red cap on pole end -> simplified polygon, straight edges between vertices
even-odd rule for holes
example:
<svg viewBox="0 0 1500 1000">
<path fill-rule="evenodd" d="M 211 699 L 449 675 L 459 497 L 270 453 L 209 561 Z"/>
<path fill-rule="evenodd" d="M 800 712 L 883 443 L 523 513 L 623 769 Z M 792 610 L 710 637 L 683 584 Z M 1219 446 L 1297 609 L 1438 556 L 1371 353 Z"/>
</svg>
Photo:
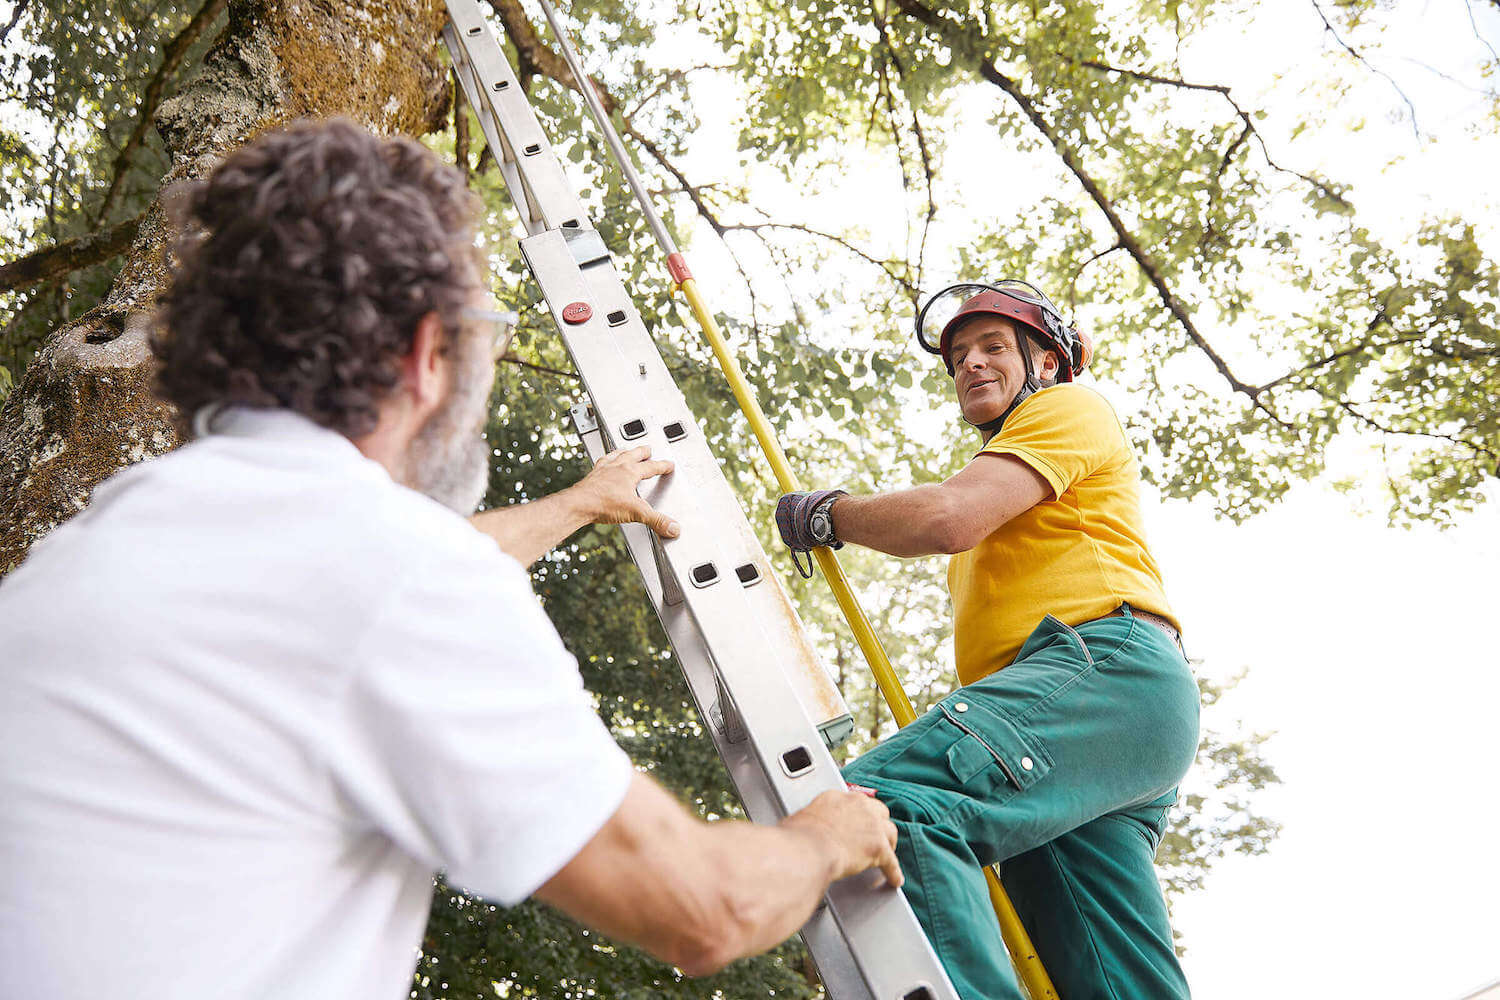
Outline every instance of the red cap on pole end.
<svg viewBox="0 0 1500 1000">
<path fill-rule="evenodd" d="M 667 257 L 667 265 L 669 273 L 675 283 L 680 284 L 693 278 L 692 274 L 683 255 L 679 252 L 671 254 Z"/>
</svg>

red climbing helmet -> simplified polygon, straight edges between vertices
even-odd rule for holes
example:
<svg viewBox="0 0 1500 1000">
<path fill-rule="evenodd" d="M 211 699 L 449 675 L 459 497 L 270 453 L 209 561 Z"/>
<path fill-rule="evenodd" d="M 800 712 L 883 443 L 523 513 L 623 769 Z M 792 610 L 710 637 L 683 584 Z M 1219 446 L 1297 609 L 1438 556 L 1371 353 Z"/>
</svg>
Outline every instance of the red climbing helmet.
<svg viewBox="0 0 1500 1000">
<path fill-rule="evenodd" d="M 933 295 L 919 313 L 916 322 L 917 339 L 924 349 L 941 357 L 951 376 L 954 371 L 948 351 L 953 332 L 962 321 L 976 314 L 996 315 L 1021 324 L 1027 333 L 1040 339 L 1045 347 L 1056 351 L 1064 361 L 1058 372 L 1059 381 L 1070 381 L 1084 370 L 1092 359 L 1093 347 L 1091 340 L 1063 320 L 1060 311 L 1044 293 L 1025 281 L 1007 279 L 994 283 L 962 283 L 953 285 Z M 1029 351 L 1023 353 L 1030 373 Z"/>
</svg>

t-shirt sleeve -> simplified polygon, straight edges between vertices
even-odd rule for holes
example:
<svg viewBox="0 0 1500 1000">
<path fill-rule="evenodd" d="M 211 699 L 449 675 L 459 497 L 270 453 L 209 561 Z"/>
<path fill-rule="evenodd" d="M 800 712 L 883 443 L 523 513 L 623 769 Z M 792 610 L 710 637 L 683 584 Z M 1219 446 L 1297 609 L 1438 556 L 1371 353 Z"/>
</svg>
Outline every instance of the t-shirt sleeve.
<svg viewBox="0 0 1500 1000">
<path fill-rule="evenodd" d="M 475 547 L 412 572 L 386 602 L 360 644 L 358 663 L 342 703 L 343 717 L 332 752 L 334 777 L 357 815 L 412 856 L 446 872 L 451 881 L 508 906 L 526 897 L 568 863 L 618 809 L 633 774 L 632 765 L 596 714 L 576 667 L 532 592 L 523 569 L 476 532 Z"/>
<path fill-rule="evenodd" d="M 1128 446 L 1117 417 L 1107 401 L 1092 389 L 1077 384 L 1066 383 L 1039 391 L 1018 406 L 998 433 L 981 449 L 980 454 L 1009 454 L 1021 459 L 1046 479 L 1055 499 L 1086 477 L 1128 455 Z"/>
</svg>

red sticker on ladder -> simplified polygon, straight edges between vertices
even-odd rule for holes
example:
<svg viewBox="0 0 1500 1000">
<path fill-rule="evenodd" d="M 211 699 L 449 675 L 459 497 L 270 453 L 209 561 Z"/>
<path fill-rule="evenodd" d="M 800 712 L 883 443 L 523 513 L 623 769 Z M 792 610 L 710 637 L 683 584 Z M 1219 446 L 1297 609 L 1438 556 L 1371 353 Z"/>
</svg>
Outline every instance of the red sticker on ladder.
<svg viewBox="0 0 1500 1000">
<path fill-rule="evenodd" d="M 581 301 L 575 301 L 564 307 L 561 314 L 565 322 L 576 325 L 586 322 L 592 317 L 592 309 L 590 305 Z"/>
</svg>

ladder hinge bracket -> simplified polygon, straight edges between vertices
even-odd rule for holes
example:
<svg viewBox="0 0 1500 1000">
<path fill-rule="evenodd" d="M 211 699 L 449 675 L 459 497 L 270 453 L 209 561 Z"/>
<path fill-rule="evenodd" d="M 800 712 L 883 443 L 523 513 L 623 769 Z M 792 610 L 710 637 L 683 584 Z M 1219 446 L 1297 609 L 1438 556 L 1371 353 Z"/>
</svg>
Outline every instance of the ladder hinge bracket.
<svg viewBox="0 0 1500 1000">
<path fill-rule="evenodd" d="M 568 248 L 579 267 L 584 268 L 594 263 L 610 261 L 610 252 L 596 229 L 564 226 L 561 230 Z"/>
</svg>

